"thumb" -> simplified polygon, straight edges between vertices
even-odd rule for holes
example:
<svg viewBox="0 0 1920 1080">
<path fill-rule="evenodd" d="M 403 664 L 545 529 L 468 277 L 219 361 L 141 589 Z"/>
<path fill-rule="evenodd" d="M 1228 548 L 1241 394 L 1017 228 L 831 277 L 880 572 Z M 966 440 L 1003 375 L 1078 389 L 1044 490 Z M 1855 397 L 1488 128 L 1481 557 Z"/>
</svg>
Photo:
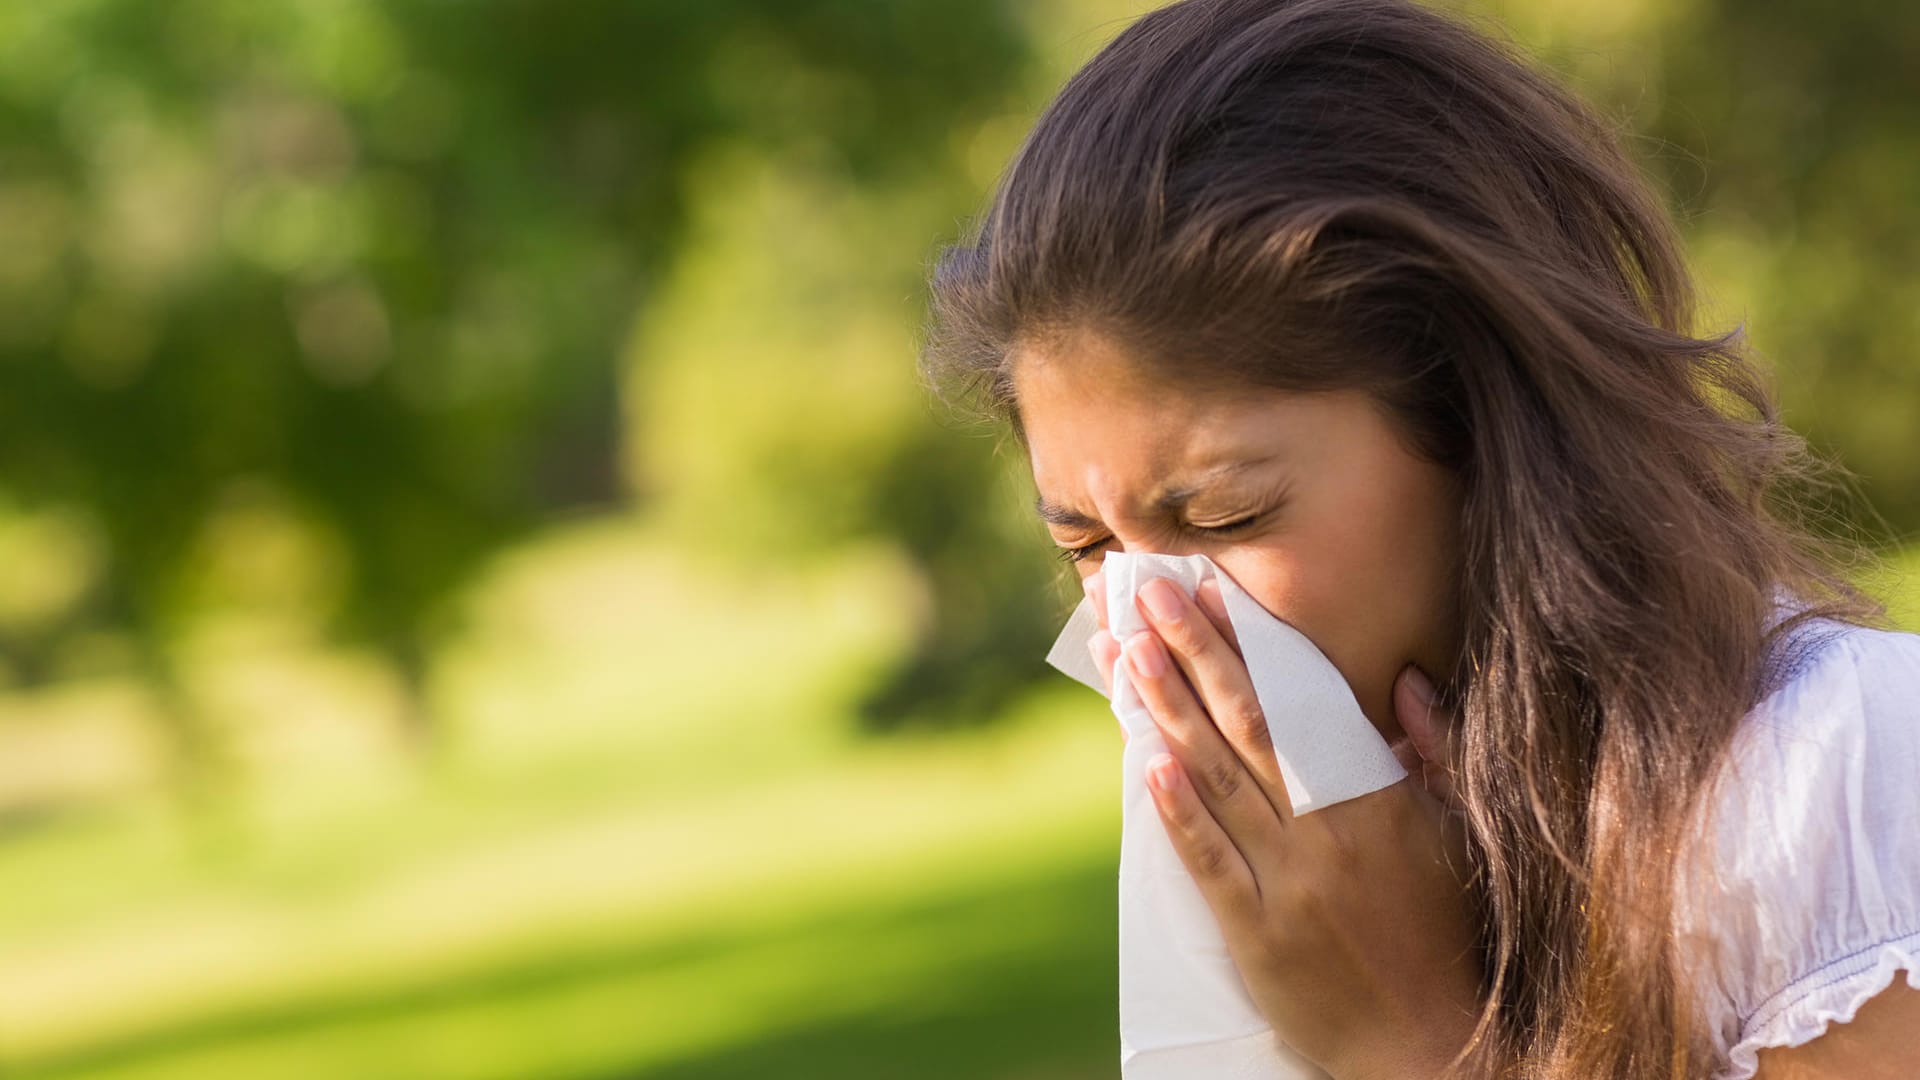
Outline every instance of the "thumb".
<svg viewBox="0 0 1920 1080">
<path fill-rule="evenodd" d="M 1437 703 L 1433 682 L 1417 665 L 1409 664 L 1396 680 L 1393 697 L 1396 716 L 1420 762 L 1426 790 L 1451 809 L 1459 809 L 1452 785 L 1453 742 L 1455 717 Z"/>
</svg>

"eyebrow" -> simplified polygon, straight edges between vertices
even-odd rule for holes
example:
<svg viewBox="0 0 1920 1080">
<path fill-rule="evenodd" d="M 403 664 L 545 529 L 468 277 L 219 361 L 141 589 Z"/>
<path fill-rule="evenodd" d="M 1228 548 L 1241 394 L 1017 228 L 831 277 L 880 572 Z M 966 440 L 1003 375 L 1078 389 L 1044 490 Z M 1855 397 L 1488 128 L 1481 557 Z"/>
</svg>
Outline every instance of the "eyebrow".
<svg viewBox="0 0 1920 1080">
<path fill-rule="evenodd" d="M 1152 509 L 1164 512 L 1178 511 L 1203 490 L 1207 484 L 1266 463 L 1273 459 L 1268 457 L 1238 460 L 1207 469 L 1187 483 L 1170 488 L 1151 503 Z M 1066 506 L 1050 502 L 1044 495 L 1037 495 L 1033 504 L 1036 512 L 1046 523 L 1067 527 L 1085 528 L 1101 525 L 1098 520 Z"/>
</svg>

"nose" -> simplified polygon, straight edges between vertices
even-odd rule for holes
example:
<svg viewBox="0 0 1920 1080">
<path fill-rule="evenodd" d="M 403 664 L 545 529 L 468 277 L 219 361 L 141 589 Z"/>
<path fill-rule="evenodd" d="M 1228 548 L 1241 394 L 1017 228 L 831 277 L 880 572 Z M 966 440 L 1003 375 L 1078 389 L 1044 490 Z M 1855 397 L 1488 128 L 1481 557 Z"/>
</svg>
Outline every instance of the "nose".
<svg viewBox="0 0 1920 1080">
<path fill-rule="evenodd" d="M 1116 550 L 1132 554 L 1160 554 L 1178 558 L 1202 553 L 1224 574 L 1238 581 L 1246 580 L 1243 575 L 1256 574 L 1261 555 L 1238 539 L 1183 536 L 1144 540 L 1122 539 L 1117 536 L 1106 550 L 1110 553 Z M 1105 568 L 1103 563 L 1093 568 L 1093 573 L 1099 573 Z"/>
</svg>

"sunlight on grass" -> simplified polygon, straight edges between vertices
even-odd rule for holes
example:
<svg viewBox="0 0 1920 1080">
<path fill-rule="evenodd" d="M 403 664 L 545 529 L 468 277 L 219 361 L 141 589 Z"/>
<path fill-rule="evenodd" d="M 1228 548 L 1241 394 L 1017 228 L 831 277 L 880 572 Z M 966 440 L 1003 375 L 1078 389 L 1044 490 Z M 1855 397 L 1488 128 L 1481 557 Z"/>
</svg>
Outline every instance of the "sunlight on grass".
<svg viewBox="0 0 1920 1080">
<path fill-rule="evenodd" d="M 1097 696 L 1061 678 L 994 729 L 869 741 L 853 738 L 844 710 L 866 671 L 900 645 L 918 609 L 898 564 L 879 551 L 748 581 L 663 552 L 627 526 L 587 526 L 506 562 L 476 598 L 472 633 L 449 657 L 437 691 L 457 732 L 451 761 L 419 778 L 313 811 L 290 795 L 247 822 L 234 845 L 208 854 L 160 808 L 137 803 L 43 828 L 0 848 L 0 871 L 11 880 L 54 879 L 68 901 L 0 896 L 0 1058 L 11 1076 L 550 1076 L 705 1058 L 883 1014 L 935 1023 L 995 998 L 970 970 L 1049 967 L 1083 948 L 1082 961 L 1039 981 L 1065 1010 L 1111 1004 L 1111 854 L 1117 842 L 1117 733 Z M 1109 1057 L 1112 1019 L 1095 1008 L 1075 1046 Z"/>
<path fill-rule="evenodd" d="M 5 1010 L 48 1041 L 14 1048 L 20 1062 L 70 1060 L 77 1068 L 36 1070 L 33 1076 L 366 1075 L 339 1055 L 412 1063 L 404 1075 L 549 1075 L 599 1045 L 606 1064 L 664 1062 L 905 1001 L 938 1011 L 948 967 L 1057 955 L 1056 940 L 1110 920 L 1114 785 L 1107 783 L 1119 744 L 1098 713 L 1052 705 L 992 737 L 966 736 L 852 755 L 842 767 L 721 799 L 586 826 L 462 864 L 431 860 L 403 879 L 376 882 L 325 909 L 252 912 L 208 905 L 196 922 L 143 928 L 148 940 L 180 950 L 134 968 L 121 941 L 90 940 L 99 953 L 27 956 L 4 973 Z M 884 932 L 873 923 L 887 913 L 1048 879 L 1065 867 L 1094 867 L 1076 905 L 1015 917 L 999 909 L 958 921 L 910 917 Z M 159 1043 L 168 1029 L 195 1029 L 214 1016 L 243 1031 L 261 1014 L 311 1016 L 319 1030 L 295 1038 L 182 1040 L 191 1067 L 171 1063 L 174 1053 L 101 1071 L 81 1068 L 101 1045 Z M 434 1002 L 507 973 L 560 963 L 588 971 L 553 979 L 553 993 L 478 993 L 474 1001 Z M 557 1011 L 595 1034 L 584 1043 L 556 1046 L 543 1036 Z M 464 1019 L 474 1030 L 450 1043 L 466 1051 L 433 1065 L 419 1058 Z M 354 1018 L 344 1039 L 338 1015 L 366 997 L 397 1005 Z M 1102 932 L 1086 980 L 1102 985 L 1112 935 Z M 92 964 L 113 975 L 90 985 L 61 984 L 63 973 Z M 423 1023 L 399 1023 L 413 996 L 426 999 Z M 195 985 L 163 988 L 158 980 L 186 969 Z M 608 951 L 634 957 L 623 965 L 594 960 Z M 491 1071 L 530 1053 L 522 1068 Z M 509 1055 L 501 1040 L 525 1044 Z"/>
</svg>

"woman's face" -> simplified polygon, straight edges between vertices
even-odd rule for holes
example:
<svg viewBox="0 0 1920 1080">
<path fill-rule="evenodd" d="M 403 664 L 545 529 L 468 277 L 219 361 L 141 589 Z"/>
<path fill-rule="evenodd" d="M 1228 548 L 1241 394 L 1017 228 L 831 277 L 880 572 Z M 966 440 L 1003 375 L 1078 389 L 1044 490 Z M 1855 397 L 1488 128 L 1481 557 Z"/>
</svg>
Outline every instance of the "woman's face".
<svg viewBox="0 0 1920 1080">
<path fill-rule="evenodd" d="M 1386 413 L 1362 391 L 1295 393 L 1258 389 L 1239 394 L 1202 396 L 1153 382 L 1110 343 L 1087 334 L 1067 346 L 1025 350 L 1014 357 L 1013 382 L 1043 516 L 1058 546 L 1086 550 L 1076 565 L 1084 579 L 1098 570 L 1104 552 L 1205 553 L 1271 613 L 1296 627 L 1319 647 L 1349 682 L 1364 713 L 1390 743 L 1403 735 L 1392 708 L 1393 681 L 1412 662 L 1440 683 L 1453 672 L 1460 641 L 1455 603 L 1460 500 L 1454 475 L 1403 448 Z"/>
</svg>

